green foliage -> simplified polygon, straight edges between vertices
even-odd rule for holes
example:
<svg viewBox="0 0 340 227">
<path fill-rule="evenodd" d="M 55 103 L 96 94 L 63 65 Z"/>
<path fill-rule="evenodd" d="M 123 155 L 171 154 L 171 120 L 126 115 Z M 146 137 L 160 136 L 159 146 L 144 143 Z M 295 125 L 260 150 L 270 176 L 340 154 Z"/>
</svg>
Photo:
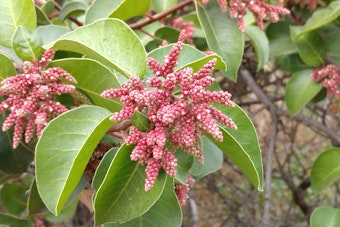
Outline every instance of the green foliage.
<svg viewBox="0 0 340 227">
<path fill-rule="evenodd" d="M 16 74 L 16 71 L 14 65 L 11 60 L 6 55 L 2 54 L 0 54 L 0 64 L 2 67 L 0 69 L 0 79 L 2 79 L 2 80 L 8 77 L 8 76 L 12 76 Z"/>
<path fill-rule="evenodd" d="M 309 226 L 314 227 L 325 226 L 334 227 L 338 226 L 340 223 L 340 209 L 329 207 L 323 206 L 315 209 L 311 216 L 311 221 L 310 219 L 311 225 Z"/>
</svg>

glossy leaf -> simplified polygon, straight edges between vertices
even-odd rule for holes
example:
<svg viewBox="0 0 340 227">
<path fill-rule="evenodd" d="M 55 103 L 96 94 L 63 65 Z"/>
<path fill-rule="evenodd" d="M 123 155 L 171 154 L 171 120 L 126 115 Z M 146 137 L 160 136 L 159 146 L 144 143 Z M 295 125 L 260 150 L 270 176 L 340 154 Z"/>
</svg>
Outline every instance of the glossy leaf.
<svg viewBox="0 0 340 227">
<path fill-rule="evenodd" d="M 146 55 L 144 48 L 135 34 L 124 22 L 116 19 L 106 19 L 97 21 L 89 25 L 81 27 L 60 37 L 56 42 L 46 46 L 47 49 L 54 49 L 70 51 L 80 53 L 99 61 L 108 67 L 111 67 L 128 77 L 132 75 L 140 77 L 144 75 L 146 67 L 145 61 Z"/>
<path fill-rule="evenodd" d="M 50 222 L 54 223 L 58 223 L 62 222 L 67 221 L 72 218 L 75 214 L 76 209 L 79 201 L 77 200 L 79 199 L 75 199 L 66 207 L 61 211 L 61 213 L 56 216 L 50 213 L 46 213 L 48 214 L 44 215 L 44 219 L 45 219 Z"/>
<path fill-rule="evenodd" d="M 301 31 L 302 28 L 297 26 L 291 26 L 290 28 L 291 32 L 291 36 L 298 50 L 299 55 L 304 62 L 306 64 L 309 66 L 316 67 L 321 65 L 322 64 L 326 54 L 326 50 L 324 42 L 321 36 L 317 33 L 313 32 L 307 33 L 303 35 L 297 37 L 297 36 Z"/>
<path fill-rule="evenodd" d="M 163 40 L 165 40 L 170 43 L 176 43 L 178 39 L 180 33 L 181 32 L 172 27 L 165 26 L 160 28 L 155 32 L 155 36 L 160 39 Z"/>
<path fill-rule="evenodd" d="M 314 81 L 311 77 L 313 70 L 308 69 L 308 70 L 299 71 L 293 74 L 289 80 L 286 87 L 285 98 L 286 103 L 290 114 L 292 116 L 301 111 L 305 106 L 308 102 L 312 100 L 314 96 L 318 94 L 322 87 L 322 84 Z"/>
<path fill-rule="evenodd" d="M 217 108 L 232 119 L 236 124 L 238 128 L 237 130 L 229 129 L 231 128 L 221 126 L 220 128 L 222 132 L 224 138 L 223 142 L 219 142 L 213 139 L 210 134 L 206 136 L 219 147 L 222 151 L 243 173 L 255 187 L 259 190 L 263 190 L 263 167 L 262 163 L 261 152 L 256 132 L 254 127 L 251 121 L 246 114 L 240 107 L 236 106 L 232 108 L 225 106 L 218 105 Z"/>
<path fill-rule="evenodd" d="M 264 32 L 260 30 L 257 26 L 248 26 L 247 25 L 245 33 L 249 38 L 252 44 L 255 49 L 256 54 L 258 63 L 258 70 L 264 67 L 269 58 L 269 43 L 267 37 Z"/>
<path fill-rule="evenodd" d="M 223 154 L 222 152 L 211 140 L 204 136 L 201 140 L 200 144 L 203 151 L 204 158 L 204 162 L 203 164 L 196 160 L 195 158 L 191 169 L 191 173 L 195 179 L 199 179 L 217 170 L 222 166 L 223 160 Z"/>
<path fill-rule="evenodd" d="M 216 70 L 225 70 L 226 68 L 225 61 L 224 63 L 220 56 L 214 54 L 212 55 L 206 55 L 200 51 L 188 45 L 183 45 L 182 51 L 181 52 L 178 58 L 178 64 L 176 68 L 175 66 L 175 70 L 179 70 L 188 67 L 192 67 L 195 72 L 199 70 L 201 68 L 210 60 L 214 58 L 218 59 L 217 60 L 215 67 Z M 170 51 L 172 47 L 172 45 L 167 45 L 169 46 L 162 47 L 150 52 L 147 57 L 152 57 L 162 64 L 163 64 L 164 56 L 168 54 Z M 148 72 L 147 74 L 149 75 L 154 74 L 148 68 Z"/>
<path fill-rule="evenodd" d="M 94 197 L 95 225 L 102 224 L 108 222 L 122 223 L 138 217 L 148 211 L 160 197 L 163 191 L 166 179 L 166 174 L 162 171 L 160 172 L 152 189 L 146 192 L 144 189 L 145 180 L 146 176 L 145 171 L 145 166 L 140 165 L 138 162 L 130 160 L 130 156 L 133 146 L 122 145 L 115 156 L 109 167 L 102 183 Z"/>
<path fill-rule="evenodd" d="M 92 187 L 97 191 L 99 188 L 101 184 L 104 179 L 108 169 L 112 161 L 118 150 L 118 146 L 114 148 L 110 149 L 103 157 L 101 160 L 99 165 L 98 166 L 92 181 Z"/>
<path fill-rule="evenodd" d="M 69 32 L 70 31 L 66 28 L 62 26 L 56 25 L 47 25 L 45 26 L 40 26 L 37 28 L 37 32 L 41 35 L 43 42 L 44 45 L 55 41 L 60 37 L 65 34 Z"/>
<path fill-rule="evenodd" d="M 306 22 L 299 34 L 296 35 L 299 37 L 305 34 L 321 27 L 337 19 L 340 15 L 340 1 L 333 1 L 326 7 L 321 7 L 315 10 L 312 15 Z"/>
<path fill-rule="evenodd" d="M 139 131 L 146 132 L 150 130 L 151 126 L 151 122 L 150 122 L 148 117 L 143 113 L 137 110 L 135 110 L 131 120 L 132 121 L 132 125 L 138 129 Z"/>
<path fill-rule="evenodd" d="M 244 46 L 244 40 L 242 32 L 239 29 L 235 20 L 231 19 L 228 14 L 222 13 L 220 9 L 215 1 L 211 1 L 203 7 L 198 6 L 196 1 L 196 6 L 197 14 L 203 30 L 205 34 L 208 45 L 210 49 L 215 52 L 223 58 L 227 65 L 228 69 L 225 75 L 232 80 L 236 81 L 237 77 L 237 73 L 242 61 Z"/>
<path fill-rule="evenodd" d="M 110 88 L 119 88 L 120 85 L 115 75 L 106 67 L 102 64 L 94 60 L 86 58 L 78 59 L 80 58 L 69 58 L 67 59 L 62 59 L 51 62 L 49 66 L 51 67 L 55 67 L 57 66 L 62 68 L 74 76 L 77 81 L 76 87 L 85 93 L 91 100 L 94 104 L 103 107 L 112 111 L 118 111 L 122 108 L 120 102 L 116 99 L 105 99 L 100 96 L 103 91 Z"/>
<path fill-rule="evenodd" d="M 336 62 L 336 64 L 340 65 L 340 35 L 339 37 L 340 33 L 339 31 L 336 35 L 335 39 L 330 46 L 328 54 L 328 57 L 333 60 L 332 61 Z"/>
<path fill-rule="evenodd" d="M 340 209 L 338 208 L 329 207 L 325 206 L 321 206 L 321 207 L 316 208 L 311 215 L 310 222 L 310 226 L 313 227 L 327 226 L 328 227 L 338 227 L 340 224 Z"/>
<path fill-rule="evenodd" d="M 12 130 L 11 130 L 4 132 L 0 129 L 0 142 L 1 146 L 0 151 L 0 171 L 2 171 L 9 174 L 13 174 L 25 172 L 32 161 L 33 159 L 33 152 L 29 150 L 21 144 L 15 149 L 13 149 L 12 144 Z M 0 120 L 0 125 L 2 125 L 3 121 L 4 120 Z"/>
<path fill-rule="evenodd" d="M 289 22 L 281 21 L 276 23 L 271 23 L 266 30 L 266 33 L 269 40 L 270 54 L 270 55 L 275 57 L 278 56 L 283 56 L 285 57 L 290 54 L 297 52 L 297 49 L 291 38 L 289 26 L 290 26 Z"/>
<path fill-rule="evenodd" d="M 37 25 L 46 25 L 51 24 L 51 22 L 48 17 L 42 9 L 37 6 L 35 6 L 36 15 Z"/>
<path fill-rule="evenodd" d="M 117 0 L 113 1 L 101 0 L 95 0 L 87 11 L 85 19 L 85 23 L 88 24 L 102 18 L 117 18 L 122 20 L 126 20 L 130 18 L 135 16 L 139 16 L 143 15 L 148 12 L 150 5 L 150 0 L 141 0 L 137 1 L 133 0 Z"/>
<path fill-rule="evenodd" d="M 182 216 L 181 207 L 179 206 L 175 192 L 174 193 L 173 179 L 168 177 L 164 190 L 161 196 L 151 208 L 146 213 L 139 217 L 130 221 L 120 224 L 116 224 L 110 223 L 102 225 L 105 227 L 161 227 L 159 226 L 166 227 L 172 227 L 181 226 L 182 222 Z"/>
<path fill-rule="evenodd" d="M 14 227 L 33 227 L 33 223 L 30 222 L 30 221 L 23 219 L 21 219 L 17 217 L 7 214 L 4 213 L 0 213 L 0 223 L 7 226 Z"/>
<path fill-rule="evenodd" d="M 18 27 L 21 26 L 27 29 L 35 29 L 37 21 L 36 20 L 35 10 L 35 6 L 33 1 L 13 0 L 0 0 L 0 28 L 1 26 L 0 33 L 0 45 L 3 45 L 7 47 L 12 47 L 12 37 Z"/>
<path fill-rule="evenodd" d="M 176 5 L 178 0 L 151 0 L 151 6 L 154 11 L 158 13 L 162 12 Z"/>
<path fill-rule="evenodd" d="M 29 196 L 27 203 L 28 214 L 33 214 L 38 213 L 47 212 L 47 209 L 42 200 L 38 192 L 37 186 L 36 184 L 36 180 L 34 179 L 31 186 Z"/>
<path fill-rule="evenodd" d="M 181 182 L 179 183 L 185 184 L 186 182 L 186 180 L 189 174 L 189 171 L 193 164 L 194 159 L 193 156 L 186 153 L 182 151 L 178 150 L 179 151 L 176 151 L 175 155 L 177 159 L 176 174 L 176 178 L 175 176 L 176 181 Z"/>
<path fill-rule="evenodd" d="M 96 146 L 108 129 L 112 126 L 112 122 L 107 119 L 111 114 L 111 112 L 100 107 L 94 106 L 82 106 L 65 113 L 52 120 L 44 130 L 36 147 L 36 154 L 35 159 L 36 169 L 36 180 L 39 193 L 47 208 L 55 215 L 59 214 L 71 194 L 76 187 L 83 173 L 87 163 L 91 156 Z"/>
<path fill-rule="evenodd" d="M 8 183 L 4 184 L 1 190 L 0 195 L 2 203 L 2 207 L 6 209 L 5 210 L 11 214 L 19 216 L 26 208 L 27 195 L 26 193 L 27 189 L 24 185 L 16 184 L 6 184 Z"/>
<path fill-rule="evenodd" d="M 12 61 L 5 55 L 0 53 L 0 66 L 1 64 L 0 71 L 0 80 L 2 80 L 10 76 L 12 76 L 16 75 L 16 70 Z"/>
<path fill-rule="evenodd" d="M 335 181 L 340 178 L 340 148 L 331 148 L 327 150 L 320 154 L 313 164 L 311 174 L 311 186 L 313 190 L 314 191 L 318 192 L 324 189 L 330 185 Z"/>
<path fill-rule="evenodd" d="M 87 11 L 87 7 L 84 3 L 76 1 L 74 2 L 70 2 L 64 5 L 61 11 L 60 10 L 59 18 L 60 22 L 62 22 L 66 19 L 71 16 L 79 15 L 85 13 L 86 9 Z"/>
<path fill-rule="evenodd" d="M 42 38 L 39 33 L 35 30 L 28 30 L 24 28 L 20 27 L 18 27 L 18 28 L 13 36 L 13 48 L 18 57 L 19 57 L 23 60 L 32 61 L 39 59 L 44 51 L 42 47 L 43 43 Z"/>
</svg>

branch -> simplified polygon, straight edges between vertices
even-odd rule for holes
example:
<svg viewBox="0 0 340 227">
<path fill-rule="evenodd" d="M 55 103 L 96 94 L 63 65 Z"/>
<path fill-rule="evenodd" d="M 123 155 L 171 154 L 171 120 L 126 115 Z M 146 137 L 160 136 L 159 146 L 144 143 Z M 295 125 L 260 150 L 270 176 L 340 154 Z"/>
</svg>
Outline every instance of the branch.
<svg viewBox="0 0 340 227">
<path fill-rule="evenodd" d="M 170 14 L 171 14 L 188 5 L 193 4 L 193 0 L 186 0 L 167 10 L 148 18 L 146 20 L 134 23 L 129 25 L 131 29 L 139 29 L 153 22 L 161 19 L 165 17 Z"/>
</svg>

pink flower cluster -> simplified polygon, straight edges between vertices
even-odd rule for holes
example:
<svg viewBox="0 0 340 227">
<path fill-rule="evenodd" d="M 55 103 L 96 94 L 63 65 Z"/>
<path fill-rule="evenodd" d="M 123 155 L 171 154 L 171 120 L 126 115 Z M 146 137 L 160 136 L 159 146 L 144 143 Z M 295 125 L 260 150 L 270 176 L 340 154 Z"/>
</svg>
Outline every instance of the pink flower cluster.
<svg viewBox="0 0 340 227">
<path fill-rule="evenodd" d="M 152 126 L 150 130 L 146 132 L 142 132 L 134 126 L 130 127 L 129 135 L 125 139 L 126 144 L 137 144 L 131 154 L 131 160 L 139 161 L 140 164 L 146 164 L 146 172 L 145 191 L 150 190 L 153 186 L 155 182 L 160 168 L 163 168 L 166 173 L 172 177 L 176 176 L 176 170 L 177 160 L 174 153 L 178 148 L 197 158 L 200 162 L 204 161 L 203 154 L 199 144 L 199 139 L 202 135 L 202 131 L 209 133 L 218 141 L 223 141 L 223 136 L 216 122 L 216 120 L 231 128 L 236 129 L 236 125 L 230 118 L 214 107 L 208 104 L 212 102 L 233 106 L 233 104 L 230 100 L 231 96 L 228 92 L 220 91 L 207 91 L 204 89 L 213 83 L 214 79 L 208 75 L 213 70 L 216 63 L 216 59 L 211 60 L 201 68 L 198 72 L 194 73 L 192 68 L 185 68 L 176 72 L 177 60 L 182 48 L 184 37 L 182 32 L 179 40 L 172 48 L 170 52 L 165 56 L 163 66 L 153 58 L 147 58 L 147 64 L 156 76 L 147 79 L 147 88 L 139 78 L 131 77 L 127 83 L 121 88 L 117 89 L 110 89 L 103 92 L 102 96 L 108 98 L 116 98 L 120 97 L 123 106 L 122 110 L 113 114 L 110 119 L 113 121 L 119 121 L 132 118 L 135 109 L 145 113 Z"/>
<path fill-rule="evenodd" d="M 175 192 L 180 205 L 183 206 L 185 205 L 188 198 L 189 198 L 188 193 L 190 189 L 190 186 L 194 184 L 195 180 L 193 178 L 189 177 L 186 181 L 186 184 L 175 184 Z"/>
<path fill-rule="evenodd" d="M 275 6 L 268 4 L 263 0 L 217 0 L 217 2 L 223 12 L 226 12 L 228 8 L 229 12 L 231 18 L 236 18 L 239 27 L 242 32 L 246 31 L 245 30 L 244 19 L 243 19 L 247 12 L 246 9 L 248 9 L 253 15 L 260 29 L 264 29 L 264 25 L 263 20 L 268 16 L 273 22 L 277 22 L 279 19 L 279 14 L 285 15 L 290 13 L 290 11 L 283 7 L 283 1 L 281 0 L 279 2 L 279 6 Z M 202 4 L 207 4 L 210 0 L 202 0 Z"/>
<path fill-rule="evenodd" d="M 192 21 L 184 22 L 182 17 L 178 17 L 180 18 L 177 18 L 172 21 L 173 25 L 174 28 L 178 29 L 183 32 L 184 37 L 190 45 L 191 43 L 192 45 L 193 41 L 191 37 L 194 33 L 197 30 L 193 27 L 193 23 Z"/>
<path fill-rule="evenodd" d="M 321 0 L 294 0 L 292 1 L 296 4 L 299 4 L 301 8 L 305 7 L 306 5 L 307 7 L 310 11 L 314 11 L 317 7 L 317 5 L 325 6 L 326 4 Z"/>
<path fill-rule="evenodd" d="M 51 118 L 52 118 L 68 110 L 67 108 L 58 102 L 55 101 L 55 95 L 65 94 L 72 92 L 76 88 L 72 85 L 64 84 L 62 79 L 72 83 L 78 83 L 69 73 L 58 67 L 50 68 L 46 68 L 54 56 L 55 52 L 54 50 L 46 50 L 39 61 L 30 62 L 26 61 L 22 63 L 23 73 L 5 79 L 1 82 L 0 95 L 4 97 L 4 101 L 0 105 L 0 113 L 9 110 L 10 112 L 2 126 L 2 130 L 5 131 L 14 126 L 13 141 L 13 147 L 16 148 L 22 140 L 23 134 L 25 137 L 25 142 L 28 143 L 34 135 L 35 130 L 38 137 Z"/>
<path fill-rule="evenodd" d="M 340 73 L 340 69 L 338 66 L 332 65 L 327 65 L 326 67 L 320 68 L 315 69 L 312 75 L 312 79 L 319 82 L 322 81 L 322 85 L 327 89 L 327 96 L 331 96 L 333 94 L 336 99 L 340 99 L 340 90 L 339 92 L 340 86 L 340 76 L 339 71 Z"/>
</svg>

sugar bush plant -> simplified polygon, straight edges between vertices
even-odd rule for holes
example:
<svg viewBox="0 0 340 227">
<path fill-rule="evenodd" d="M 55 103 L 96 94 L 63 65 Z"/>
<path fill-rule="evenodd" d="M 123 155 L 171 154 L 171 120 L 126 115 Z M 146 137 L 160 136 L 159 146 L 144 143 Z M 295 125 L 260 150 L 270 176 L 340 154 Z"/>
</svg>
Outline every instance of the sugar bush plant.
<svg viewBox="0 0 340 227">
<path fill-rule="evenodd" d="M 220 168 L 224 155 L 234 163 L 257 190 L 262 191 L 264 187 L 262 158 L 257 133 L 249 117 L 233 100 L 232 94 L 221 89 L 215 79 L 217 73 L 233 82 L 237 82 L 246 44 L 250 43 L 255 55 L 258 70 L 265 68 L 270 60 L 292 75 L 285 89 L 286 105 L 291 116 L 297 114 L 325 88 L 328 94 L 322 97 L 338 104 L 340 83 L 339 66 L 339 31 L 340 1 L 288 1 L 240 0 L 236 1 L 204 0 L 166 1 L 152 0 L 93 0 L 38 1 L 28 0 L 0 0 L 0 86 L 1 139 L 0 161 L 2 206 L 5 212 L 0 213 L 0 224 L 19 226 L 40 226 L 45 220 L 63 221 L 73 216 L 78 203 L 85 203 L 77 197 L 86 189 L 90 191 L 88 208 L 94 212 L 94 226 L 182 226 L 182 206 L 186 204 L 189 190 L 195 182 Z M 325 159 L 321 154 L 312 167 L 312 187 L 320 190 L 339 178 L 339 172 L 327 176 Z M 310 220 L 315 224 L 325 215 L 320 207 Z M 322 154 L 337 157 L 339 149 L 334 147 Z M 339 163 L 335 162 L 330 171 L 339 167 Z M 291 59 L 296 59 L 299 64 L 292 66 Z"/>
</svg>

